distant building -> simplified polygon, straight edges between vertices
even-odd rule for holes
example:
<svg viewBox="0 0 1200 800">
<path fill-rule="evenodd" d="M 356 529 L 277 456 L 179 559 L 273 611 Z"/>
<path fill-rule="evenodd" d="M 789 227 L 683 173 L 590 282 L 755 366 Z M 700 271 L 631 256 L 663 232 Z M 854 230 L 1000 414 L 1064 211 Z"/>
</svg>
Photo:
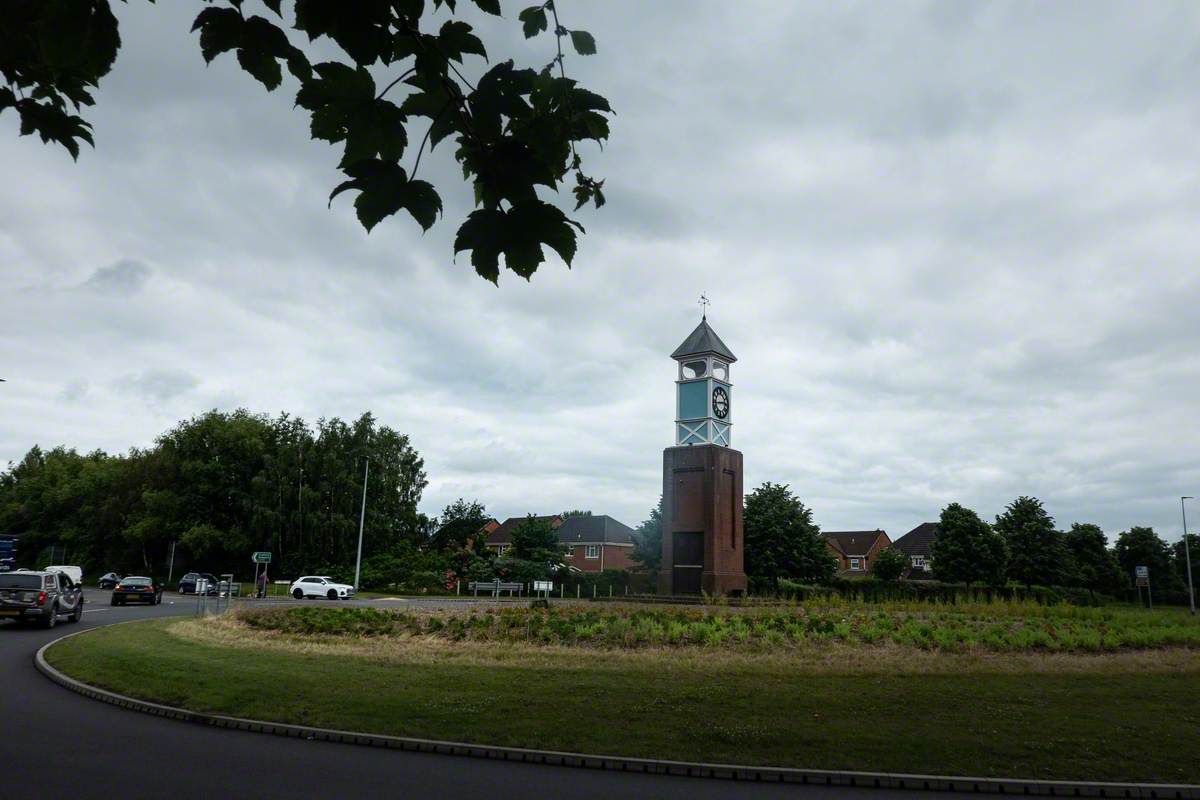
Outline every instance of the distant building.
<svg viewBox="0 0 1200 800">
<path fill-rule="evenodd" d="M 512 532 L 528 518 L 520 515 L 519 517 L 511 517 L 499 524 L 489 532 L 486 542 L 487 548 L 494 551 L 498 556 L 503 556 L 512 545 Z M 558 515 L 533 517 L 540 522 L 548 522 L 552 528 L 557 529 L 562 525 L 563 519 Z"/>
<path fill-rule="evenodd" d="M 565 518 L 557 515 L 535 517 L 538 521 L 548 522 L 558 535 L 559 541 L 566 549 L 564 561 L 569 567 L 585 572 L 598 572 L 605 569 L 628 569 L 638 565 L 630 558 L 633 550 L 633 529 L 607 515 L 572 516 Z M 512 532 L 528 517 L 511 517 L 489 532 L 486 546 L 502 557 L 512 545 Z"/>
<path fill-rule="evenodd" d="M 892 546 L 906 556 L 909 562 L 909 570 L 905 577 L 916 580 L 933 578 L 931 552 L 932 545 L 938 534 L 938 524 L 934 522 L 926 522 L 920 524 L 894 542 Z"/>
<path fill-rule="evenodd" d="M 878 552 L 891 545 L 891 540 L 883 530 L 878 529 L 870 531 L 828 531 L 821 534 L 830 550 L 838 560 L 838 573 L 844 576 L 864 575 L 870 572 L 874 559 Z"/>
</svg>

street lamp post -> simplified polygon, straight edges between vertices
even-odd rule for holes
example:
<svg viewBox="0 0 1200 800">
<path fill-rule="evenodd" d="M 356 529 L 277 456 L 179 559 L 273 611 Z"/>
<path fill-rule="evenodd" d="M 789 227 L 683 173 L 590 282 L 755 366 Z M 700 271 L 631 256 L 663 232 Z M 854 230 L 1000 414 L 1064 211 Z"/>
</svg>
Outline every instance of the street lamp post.
<svg viewBox="0 0 1200 800">
<path fill-rule="evenodd" d="M 364 474 L 362 500 L 360 514 L 360 523 L 354 583 L 354 589 L 357 594 L 359 588 L 362 548 L 364 522 L 365 524 L 365 507 L 366 501 L 367 483 L 369 471 L 369 457 L 364 455 Z"/>
<path fill-rule="evenodd" d="M 1187 573 L 1190 613 L 1194 616 L 1196 612 L 1195 599 L 1190 558 L 1190 550 L 1186 518 L 1185 499 L 1195 499 L 1190 496 L 1181 496 L 1181 511 L 1183 523 L 1186 569 Z"/>
</svg>

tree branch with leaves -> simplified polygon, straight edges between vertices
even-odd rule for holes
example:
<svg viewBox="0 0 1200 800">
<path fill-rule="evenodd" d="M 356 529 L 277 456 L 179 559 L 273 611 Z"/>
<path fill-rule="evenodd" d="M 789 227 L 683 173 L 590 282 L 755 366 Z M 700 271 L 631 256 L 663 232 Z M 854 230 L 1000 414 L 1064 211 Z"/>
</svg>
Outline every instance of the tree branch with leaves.
<svg viewBox="0 0 1200 800">
<path fill-rule="evenodd" d="M 527 279 L 546 261 L 546 246 L 571 265 L 584 227 L 543 196 L 556 194 L 571 177 L 576 210 L 588 203 L 604 205 L 603 182 L 584 173 L 578 146 L 590 141 L 601 145 L 609 136 L 610 103 L 566 76 L 564 42 L 569 41 L 579 56 L 596 54 L 595 40 L 588 32 L 564 27 L 554 0 L 526 8 L 517 16 L 527 39 L 554 29 L 555 57 L 540 69 L 516 67 L 512 59 L 495 62 L 473 82 L 465 74 L 468 57 L 488 61 L 488 50 L 459 13 L 470 7 L 485 14 L 500 16 L 500 1 L 416 0 L 206 0 L 193 25 L 206 63 L 231 52 L 244 70 L 271 92 L 283 86 L 286 71 L 299 85 L 295 104 L 310 114 L 310 136 L 343 147 L 338 167 L 346 178 L 331 190 L 329 201 L 353 191 L 356 216 L 368 231 L 393 214 L 405 212 L 427 231 L 444 211 L 440 192 L 432 183 L 415 177 L 424 152 L 451 138 L 464 178 L 473 188 L 476 207 L 457 228 L 453 253 L 468 252 L 477 274 L 496 283 L 502 266 Z M 19 114 L 21 135 L 37 133 L 43 141 L 60 143 L 77 159 L 81 141 L 94 146 L 91 125 L 76 113 L 93 102 L 91 92 L 111 69 L 120 46 L 117 21 L 107 0 L 9 0 L 0 26 L 0 114 L 12 107 Z M 328 40 L 337 45 L 346 58 L 312 63 L 310 55 Z M 400 165 L 412 140 L 419 141 L 410 172 Z M 370 70 L 397 70 L 380 90 Z M 294 44 L 285 29 L 289 24 L 308 41 Z M 437 14 L 448 17 L 435 29 Z"/>
</svg>

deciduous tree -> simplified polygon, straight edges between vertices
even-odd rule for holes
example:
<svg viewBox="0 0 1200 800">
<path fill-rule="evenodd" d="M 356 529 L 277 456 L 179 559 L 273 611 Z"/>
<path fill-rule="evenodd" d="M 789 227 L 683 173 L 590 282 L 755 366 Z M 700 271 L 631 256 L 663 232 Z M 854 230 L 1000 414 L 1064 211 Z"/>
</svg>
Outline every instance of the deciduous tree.
<svg viewBox="0 0 1200 800">
<path fill-rule="evenodd" d="M 1071 572 L 1070 553 L 1064 543 L 1062 534 L 1056 529 L 1054 520 L 1045 510 L 1039 499 L 1022 495 L 1008 505 L 1005 512 L 996 517 L 994 530 L 1004 537 L 1009 553 L 1007 572 L 1008 579 L 1030 586 L 1035 585 L 1048 586 L 1065 585 Z"/>
<path fill-rule="evenodd" d="M 888 547 L 878 553 L 871 567 L 871 575 L 879 580 L 888 581 L 896 581 L 900 579 L 908 567 L 908 557 L 897 549 Z"/>
<path fill-rule="evenodd" d="M 1104 593 L 1114 593 L 1120 591 L 1127 584 L 1122 575 L 1121 568 L 1112 552 L 1108 549 L 1106 536 L 1100 526 L 1090 523 L 1074 523 L 1065 534 L 1065 543 L 1072 556 L 1073 573 L 1068 580 L 1069 585 L 1074 585 Z"/>
<path fill-rule="evenodd" d="M 661 564 L 663 498 L 660 496 L 657 506 L 651 509 L 649 517 L 636 528 L 633 534 L 634 547 L 631 555 L 632 559 L 642 564 L 644 568 L 650 571 L 657 571 Z"/>
<path fill-rule="evenodd" d="M 968 583 L 982 582 L 992 586 L 1003 586 L 1008 554 L 1004 539 L 998 534 L 972 510 L 952 502 L 941 513 L 938 525 L 938 534 L 930 548 L 934 575 L 941 581 Z"/>
<path fill-rule="evenodd" d="M 594 55 L 597 43 L 587 31 L 567 27 L 555 0 L 526 7 L 518 16 L 526 39 L 546 32 L 551 39 L 543 66 L 518 68 L 511 59 L 491 57 L 464 17 L 469 7 L 479 14 L 501 15 L 501 0 L 286 0 L 207 0 L 192 25 L 205 63 L 228 54 L 269 92 L 293 80 L 298 86 L 295 104 L 310 115 L 310 135 L 342 149 L 338 167 L 346 177 L 329 195 L 330 203 L 343 192 L 354 192 L 357 218 L 368 231 L 385 218 L 402 210 L 427 230 L 442 213 L 442 199 L 434 185 L 418 177 L 422 154 L 449 139 L 465 179 L 472 185 L 477 207 L 458 228 L 453 251 L 467 251 L 479 276 L 498 282 L 501 256 L 506 268 L 528 279 L 545 260 L 544 245 L 571 264 L 583 227 L 541 196 L 539 187 L 556 193 L 570 180 L 576 206 L 604 204 L 603 181 L 585 174 L 579 148 L 585 142 L 603 143 L 609 136 L 609 101 L 566 76 L 567 52 Z M 122 39 L 108 0 L 6 0 L 0 24 L 0 114 L 11 107 L 20 118 L 20 132 L 62 145 L 77 159 L 80 141 L 94 146 L 91 125 L 79 114 L 117 58 Z"/>
<path fill-rule="evenodd" d="M 809 582 L 829 581 L 836 569 L 836 561 L 821 538 L 819 528 L 812 520 L 812 511 L 792 494 L 788 486 L 766 482 L 751 493 L 745 500 L 744 519 L 745 554 L 743 563 L 748 577 L 764 579 L 775 589 L 781 579 Z"/>
<path fill-rule="evenodd" d="M 1166 542 L 1150 527 L 1135 526 L 1119 535 L 1114 550 L 1126 582 L 1126 586 L 1132 585 L 1136 566 L 1145 566 L 1149 568 L 1151 590 L 1156 598 L 1162 592 L 1178 590 L 1181 586 L 1172 561 L 1170 550 Z"/>
</svg>

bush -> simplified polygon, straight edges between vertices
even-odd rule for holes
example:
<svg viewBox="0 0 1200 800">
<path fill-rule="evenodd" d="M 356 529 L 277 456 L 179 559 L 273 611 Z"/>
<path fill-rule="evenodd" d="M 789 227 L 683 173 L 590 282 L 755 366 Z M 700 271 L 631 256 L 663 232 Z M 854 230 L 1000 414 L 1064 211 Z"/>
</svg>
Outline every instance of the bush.
<svg viewBox="0 0 1200 800">
<path fill-rule="evenodd" d="M 1025 602 L 962 605 L 952 608 L 930 609 L 914 603 L 893 603 L 867 608 L 836 599 L 814 600 L 801 608 L 713 609 L 615 606 L 607 604 L 550 604 L 550 608 L 489 608 L 427 614 L 370 608 L 315 606 L 240 610 L 236 616 L 250 627 L 292 635 L 349 636 L 425 636 L 451 641 L 507 642 L 612 648 L 701 646 L 750 650 L 793 649 L 835 643 L 866 647 L 890 644 L 929 650 L 1007 652 L 1051 651 L 1091 653 L 1136 649 L 1176 647 L 1200 648 L 1200 625 L 1186 614 L 1152 614 L 1136 609 L 1109 610 L 1062 605 L 1054 607 Z"/>
</svg>

